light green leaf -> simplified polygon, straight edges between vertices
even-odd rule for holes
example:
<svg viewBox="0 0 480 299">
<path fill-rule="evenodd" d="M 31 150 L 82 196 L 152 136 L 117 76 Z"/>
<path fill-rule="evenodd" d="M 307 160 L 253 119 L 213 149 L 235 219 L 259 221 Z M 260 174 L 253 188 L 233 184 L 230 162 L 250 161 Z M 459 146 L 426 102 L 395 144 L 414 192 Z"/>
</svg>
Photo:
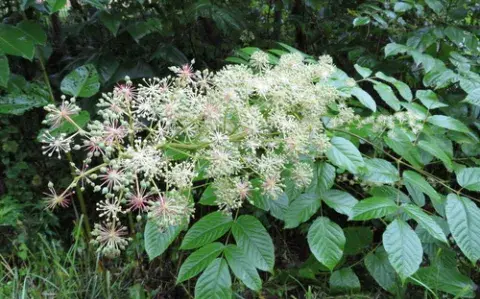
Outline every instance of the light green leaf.
<svg viewBox="0 0 480 299">
<path fill-rule="evenodd" d="M 418 98 L 425 107 L 429 109 L 434 109 L 443 107 L 447 107 L 448 105 L 441 102 L 439 100 L 435 92 L 434 92 L 430 90 L 418 90 L 416 93 L 416 98 Z"/>
<path fill-rule="evenodd" d="M 258 269 L 266 271 L 273 271 L 275 260 L 273 241 L 266 230 L 258 219 L 249 215 L 242 215 L 233 223 L 232 232 L 238 247 L 241 248 L 251 263 Z"/>
<path fill-rule="evenodd" d="M 318 194 L 312 193 L 304 193 L 292 201 L 289 206 L 284 215 L 285 221 L 285 228 L 294 228 L 304 222 L 308 220 L 316 213 L 320 206 L 321 202 Z"/>
<path fill-rule="evenodd" d="M 16 56 L 20 56 L 32 60 L 33 58 L 35 49 L 34 45 L 33 40 L 25 37 L 25 33 L 20 29 L 13 26 L 4 24 L 0 24 L 0 52 L 7 54 Z"/>
<path fill-rule="evenodd" d="M 157 257 L 164 253 L 165 251 L 170 245 L 177 237 L 181 231 L 181 227 L 177 226 L 171 226 L 164 230 L 166 231 L 161 231 L 156 224 L 152 221 L 148 221 L 145 227 L 144 235 L 145 249 L 148 255 L 150 260 L 152 260 Z"/>
<path fill-rule="evenodd" d="M 359 74 L 364 78 L 366 78 L 368 77 L 372 74 L 372 70 L 368 68 L 360 66 L 361 65 L 355 64 L 354 67 Z"/>
<path fill-rule="evenodd" d="M 88 97 L 92 96 L 98 92 L 100 87 L 99 79 L 98 74 L 94 66 L 89 64 L 79 67 L 70 73 L 62 80 L 61 85 L 61 89 L 63 93 L 71 95 L 77 97 Z"/>
<path fill-rule="evenodd" d="M 395 293 L 397 286 L 397 280 L 395 271 L 388 260 L 388 256 L 382 245 L 374 252 L 376 253 L 371 252 L 366 256 L 364 262 L 365 266 L 370 274 L 381 287 L 391 293 Z"/>
<path fill-rule="evenodd" d="M 385 102 L 386 104 L 396 111 L 400 110 L 401 106 L 400 107 L 400 102 L 396 96 L 392 88 L 389 86 L 385 84 L 381 83 L 375 83 L 373 86 L 380 96 Z"/>
<path fill-rule="evenodd" d="M 209 185 L 204 191 L 200 199 L 199 203 L 203 205 L 216 206 L 216 197 L 214 193 L 214 189 L 215 190 L 212 186 L 213 185 Z"/>
<path fill-rule="evenodd" d="M 359 201 L 352 209 L 352 214 L 349 220 L 356 220 L 361 221 L 374 219 L 381 218 L 397 211 L 398 207 L 395 202 L 388 198 L 378 197 L 372 197 Z"/>
<path fill-rule="evenodd" d="M 415 205 L 411 204 L 406 204 L 402 206 L 402 207 L 405 212 L 429 233 L 435 238 L 445 243 L 448 243 L 446 236 L 443 231 L 441 227 L 435 222 L 433 218 L 426 213 L 419 207 Z"/>
<path fill-rule="evenodd" d="M 364 162 L 360 152 L 350 141 L 344 138 L 335 136 L 331 140 L 331 147 L 327 150 L 326 155 L 331 162 L 337 166 L 346 169 L 352 173 L 357 173 L 357 166 L 363 166 Z"/>
<path fill-rule="evenodd" d="M 404 181 L 419 189 L 422 192 L 428 195 L 432 200 L 438 202 L 442 201 L 440 196 L 436 191 L 421 175 L 416 172 L 412 171 L 404 171 L 403 173 L 403 177 Z"/>
<path fill-rule="evenodd" d="M 83 128 L 85 127 L 90 120 L 90 115 L 86 110 L 82 110 L 79 114 L 70 116 L 73 122 L 74 121 L 77 126 L 76 126 L 69 122 L 65 121 L 58 127 L 54 129 L 49 131 L 52 136 L 58 136 L 63 133 L 67 135 L 74 133 L 78 131 L 78 127 Z"/>
<path fill-rule="evenodd" d="M 385 48 L 385 57 L 393 56 L 398 54 L 401 53 L 406 53 L 409 49 L 407 46 L 395 43 L 389 43 Z"/>
<path fill-rule="evenodd" d="M 457 174 L 457 180 L 460 185 L 461 186 L 467 190 L 480 192 L 480 167 L 475 167 L 471 168 L 464 168 L 460 170 Z"/>
<path fill-rule="evenodd" d="M 47 0 L 47 2 L 50 12 L 50 14 L 52 14 L 58 11 L 64 7 L 66 7 L 65 6 L 67 2 L 66 0 Z"/>
<path fill-rule="evenodd" d="M 410 203 L 411 201 L 409 197 L 404 193 L 400 190 L 394 187 L 385 185 L 381 185 L 383 186 L 376 186 L 370 189 L 369 192 L 373 197 L 380 197 L 389 198 L 395 202 L 398 200 L 403 203 Z"/>
<path fill-rule="evenodd" d="M 6 56 L 4 55 L 0 55 L 0 87 L 7 87 L 10 76 L 10 70 L 8 60 Z"/>
<path fill-rule="evenodd" d="M 448 194 L 445 210 L 448 224 L 453 237 L 455 241 L 465 255 L 472 263 L 476 263 L 480 258 L 480 210 L 475 203 L 467 198 L 458 196 L 454 194 Z"/>
<path fill-rule="evenodd" d="M 212 242 L 216 240 L 222 236 L 229 231 L 233 222 L 231 215 L 227 215 L 218 211 L 209 214 L 203 217 L 190 228 L 187 233 L 183 239 L 180 249 L 184 250 L 197 248 Z"/>
<path fill-rule="evenodd" d="M 325 162 L 316 162 L 314 169 L 314 175 L 310 186 L 306 189 L 306 193 L 310 193 L 321 194 L 326 191 L 330 189 L 333 185 L 335 180 L 335 167 Z"/>
<path fill-rule="evenodd" d="M 394 6 L 394 11 L 397 12 L 405 12 L 413 8 L 413 6 L 411 4 L 403 2 L 396 2 Z"/>
<path fill-rule="evenodd" d="M 374 158 L 374 159 L 365 160 L 366 172 L 362 175 L 362 179 L 369 182 L 383 184 L 389 184 L 397 182 L 400 178 L 397 169 L 389 162 L 385 160 L 381 159 Z"/>
<path fill-rule="evenodd" d="M 345 236 L 341 227 L 326 217 L 318 217 L 313 223 L 309 229 L 307 237 L 308 243 L 311 251 L 320 263 L 321 263 L 331 270 L 333 270 L 343 256 L 343 252 L 346 241 Z"/>
<path fill-rule="evenodd" d="M 228 299 L 232 298 L 232 294 L 231 285 L 232 285 L 231 278 L 226 261 L 221 258 L 217 258 L 211 262 L 199 278 L 195 286 L 195 299 Z"/>
<path fill-rule="evenodd" d="M 100 20 L 103 24 L 114 36 L 116 36 L 121 24 L 122 19 L 121 15 L 118 14 L 113 12 L 110 13 L 106 11 L 101 11 L 99 15 Z"/>
<path fill-rule="evenodd" d="M 373 111 L 374 113 L 376 110 L 376 104 L 373 98 L 366 92 L 362 89 L 356 86 L 352 88 L 351 93 L 354 96 L 366 107 Z"/>
<path fill-rule="evenodd" d="M 0 98 L 0 114 L 7 114 L 20 115 L 29 110 L 34 108 L 46 106 L 49 102 L 48 100 L 49 96 L 48 92 L 45 87 L 40 85 L 36 83 L 30 83 L 21 90 L 15 90 L 14 92 L 8 93 Z"/>
<path fill-rule="evenodd" d="M 346 243 L 344 249 L 344 255 L 355 255 L 361 253 L 363 250 L 371 245 L 373 241 L 373 232 L 369 227 L 359 226 L 357 227 L 348 227 L 343 229 L 346 239 Z"/>
<path fill-rule="evenodd" d="M 214 260 L 222 253 L 224 249 L 224 244 L 216 242 L 204 246 L 192 253 L 183 263 L 179 271 L 177 279 L 177 284 L 189 279 L 197 275 L 201 272 Z"/>
<path fill-rule="evenodd" d="M 357 276 L 351 268 L 343 268 L 333 272 L 330 277 L 329 282 L 331 292 L 336 293 L 340 293 L 359 292 L 361 287 L 360 282 Z"/>
<path fill-rule="evenodd" d="M 418 270 L 422 261 L 423 251 L 420 239 L 418 237 L 411 227 L 404 221 L 397 219 L 388 225 L 386 230 L 383 235 L 383 243 L 389 259 L 390 263 L 403 280 L 412 275 Z"/>
<path fill-rule="evenodd" d="M 236 277 L 240 280 L 249 288 L 255 291 L 261 290 L 262 286 L 262 281 L 255 267 L 251 262 L 246 256 L 242 250 L 235 245 L 228 245 L 224 251 L 225 257 L 229 265 Z"/>
<path fill-rule="evenodd" d="M 436 14 L 440 14 L 444 8 L 444 7 L 441 1 L 437 0 L 425 0 L 425 2 Z"/>
<path fill-rule="evenodd" d="M 453 169 L 453 163 L 448 154 L 443 151 L 440 147 L 439 145 L 424 140 L 420 140 L 417 145 L 422 149 L 427 152 L 431 154 L 437 158 L 442 161 L 449 170 Z"/>
<path fill-rule="evenodd" d="M 393 77 L 385 75 L 385 74 L 381 72 L 378 72 L 374 75 L 377 77 L 390 83 L 394 85 L 399 92 L 402 97 L 409 102 L 412 101 L 413 97 L 411 90 L 407 84 Z"/>
<path fill-rule="evenodd" d="M 477 106 L 480 106 L 480 88 L 476 88 L 468 93 L 467 96 L 462 102 L 466 102 Z"/>
<path fill-rule="evenodd" d="M 457 131 L 465 133 L 469 133 L 470 131 L 468 127 L 463 123 L 460 121 L 448 116 L 442 115 L 435 115 L 428 118 L 427 121 L 432 124 L 439 127 L 445 128 L 450 130 Z"/>
<path fill-rule="evenodd" d="M 343 191 L 333 189 L 325 192 L 321 194 L 321 198 L 330 208 L 334 209 L 338 213 L 346 215 L 350 217 L 352 214 L 352 209 L 358 202 L 358 200 L 348 193 Z"/>
<path fill-rule="evenodd" d="M 356 17 L 353 21 L 353 23 L 354 27 L 361 26 L 365 25 L 370 23 L 370 18 L 368 17 Z"/>
</svg>

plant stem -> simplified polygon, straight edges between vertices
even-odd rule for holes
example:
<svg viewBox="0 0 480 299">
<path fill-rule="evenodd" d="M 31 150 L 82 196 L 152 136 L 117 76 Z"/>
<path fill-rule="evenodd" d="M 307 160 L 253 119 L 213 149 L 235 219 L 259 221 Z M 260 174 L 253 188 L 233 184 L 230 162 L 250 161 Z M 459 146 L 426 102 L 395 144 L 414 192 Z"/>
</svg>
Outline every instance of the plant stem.
<svg viewBox="0 0 480 299">
<path fill-rule="evenodd" d="M 40 65 L 40 68 L 43 74 L 44 80 L 47 86 L 50 96 L 50 101 L 51 103 L 55 103 L 55 98 L 53 92 L 48 75 L 48 74 L 45 67 L 45 63 L 42 56 L 43 52 L 39 47 L 36 47 L 37 55 L 38 60 Z"/>
</svg>

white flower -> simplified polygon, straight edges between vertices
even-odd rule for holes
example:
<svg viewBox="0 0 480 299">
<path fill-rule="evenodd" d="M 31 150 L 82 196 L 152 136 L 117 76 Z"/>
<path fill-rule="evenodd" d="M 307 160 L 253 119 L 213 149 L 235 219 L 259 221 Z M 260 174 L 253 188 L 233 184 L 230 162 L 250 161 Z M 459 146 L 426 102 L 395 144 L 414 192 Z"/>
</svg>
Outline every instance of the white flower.
<svg viewBox="0 0 480 299">
<path fill-rule="evenodd" d="M 71 150 L 71 145 L 72 141 L 71 137 L 66 137 L 66 134 L 62 133 L 57 136 L 52 136 L 50 132 L 46 131 L 42 136 L 42 143 L 45 143 L 42 147 L 43 153 L 44 155 L 48 155 L 50 158 L 55 152 L 60 160 L 61 156 L 61 153 L 69 153 Z"/>
</svg>

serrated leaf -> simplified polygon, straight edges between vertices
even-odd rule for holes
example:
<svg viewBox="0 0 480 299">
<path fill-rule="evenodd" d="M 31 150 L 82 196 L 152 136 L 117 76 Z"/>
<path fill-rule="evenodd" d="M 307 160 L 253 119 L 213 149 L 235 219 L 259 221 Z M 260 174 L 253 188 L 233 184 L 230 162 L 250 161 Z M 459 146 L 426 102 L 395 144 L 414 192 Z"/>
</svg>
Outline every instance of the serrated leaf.
<svg viewBox="0 0 480 299">
<path fill-rule="evenodd" d="M 397 287 L 397 280 L 395 271 L 388 260 L 388 256 L 382 245 L 374 252 L 376 253 L 370 252 L 365 258 L 364 263 L 369 273 L 382 288 L 394 294 Z"/>
<path fill-rule="evenodd" d="M 404 221 L 397 219 L 388 225 L 383 235 L 383 243 L 391 265 L 403 280 L 412 275 L 418 270 L 422 261 L 423 251 L 420 239 L 418 237 L 411 227 Z"/>
<path fill-rule="evenodd" d="M 365 17 L 356 17 L 353 21 L 353 23 L 354 27 L 361 26 L 365 25 L 370 23 L 370 19 L 371 18 L 363 16 Z"/>
<path fill-rule="evenodd" d="M 359 292 L 361 287 L 360 282 L 357 276 L 351 268 L 343 268 L 333 272 L 330 277 L 329 282 L 331 292 L 336 293 L 340 293 Z"/>
<path fill-rule="evenodd" d="M 404 171 L 403 173 L 403 177 L 404 181 L 419 189 L 422 193 L 427 194 L 432 200 L 433 201 L 440 202 L 441 198 L 439 194 L 437 192 L 421 175 L 416 172 L 412 171 Z"/>
<path fill-rule="evenodd" d="M 385 74 L 381 72 L 376 72 L 375 76 L 392 84 L 393 84 L 403 98 L 408 101 L 412 101 L 413 97 L 410 87 L 405 83 L 393 77 L 385 75 Z"/>
<path fill-rule="evenodd" d="M 354 220 L 361 221 L 374 219 L 381 218 L 397 211 L 398 207 L 395 202 L 388 198 L 378 197 L 372 197 L 359 201 L 352 209 L 352 214 L 349 220 Z"/>
<path fill-rule="evenodd" d="M 33 58 L 35 49 L 34 45 L 33 40 L 25 37 L 25 33 L 20 29 L 13 26 L 4 24 L 0 24 L 0 52 L 7 54 L 16 56 L 20 56 L 32 60 Z"/>
<path fill-rule="evenodd" d="M 0 55 L 0 87 L 7 87 L 10 77 L 10 70 L 8 60 L 6 56 L 4 55 Z"/>
<path fill-rule="evenodd" d="M 214 193 L 214 189 L 211 184 L 204 190 L 200 199 L 199 203 L 203 205 L 216 206 L 216 197 Z"/>
<path fill-rule="evenodd" d="M 258 269 L 265 271 L 272 271 L 274 266 L 275 260 L 273 241 L 268 233 L 259 220 L 252 216 L 248 215 L 242 215 L 233 223 L 232 230 L 233 235 L 238 247 L 242 249 L 249 260 Z"/>
<path fill-rule="evenodd" d="M 310 193 L 321 194 L 329 189 L 333 186 L 336 174 L 335 171 L 335 167 L 325 162 L 317 162 L 314 166 L 314 175 L 311 182 L 310 186 L 306 188 L 306 193 Z"/>
<path fill-rule="evenodd" d="M 448 116 L 442 115 L 435 115 L 428 118 L 427 121 L 432 124 L 439 127 L 445 128 L 450 130 L 457 131 L 465 133 L 469 133 L 470 131 L 468 127 L 465 124 L 458 120 Z"/>
<path fill-rule="evenodd" d="M 459 184 L 459 185 L 468 190 L 480 192 L 480 167 L 475 167 L 471 168 L 464 168 L 460 170 L 457 174 L 457 180 Z"/>
<path fill-rule="evenodd" d="M 32 40 L 34 44 L 41 45 L 45 45 L 47 40 L 47 36 L 45 32 L 40 25 L 35 22 L 26 20 L 20 22 L 17 26 L 25 35 L 27 37 L 31 40 Z"/>
<path fill-rule="evenodd" d="M 378 82 L 373 85 L 374 88 L 378 93 L 383 101 L 394 110 L 396 111 L 400 110 L 401 107 L 400 102 L 396 96 L 392 88 L 389 86 L 385 84 L 381 83 Z"/>
<path fill-rule="evenodd" d="M 63 93 L 71 95 L 75 97 L 88 97 L 92 96 L 98 92 L 100 87 L 99 79 L 98 74 L 95 68 L 92 64 L 88 64 L 83 66 L 79 67 L 70 73 L 62 80 L 61 85 L 61 89 Z"/>
<path fill-rule="evenodd" d="M 373 241 L 373 231 L 368 227 L 362 227 L 348 227 L 343 229 L 346 239 L 346 243 L 344 249 L 344 255 L 355 255 L 361 253 L 363 250 L 371 245 Z"/>
<path fill-rule="evenodd" d="M 335 136 L 331 140 L 331 147 L 327 150 L 326 155 L 331 162 L 337 166 L 346 169 L 352 173 L 357 173 L 357 167 L 363 166 L 364 162 L 360 152 L 350 141 L 344 138 Z"/>
<path fill-rule="evenodd" d="M 356 86 L 351 89 L 351 94 L 357 98 L 363 105 L 374 112 L 376 111 L 376 104 L 373 98 L 366 92 L 362 89 Z"/>
<path fill-rule="evenodd" d="M 409 49 L 407 46 L 395 43 L 389 43 L 385 48 L 385 57 L 387 57 L 399 54 L 400 53 L 406 53 Z"/>
<path fill-rule="evenodd" d="M 211 262 L 199 278 L 195 286 L 195 299 L 227 299 L 232 298 L 231 281 L 231 277 L 228 269 L 227 262 L 221 258 L 217 258 Z"/>
<path fill-rule="evenodd" d="M 433 218 L 426 213 L 419 207 L 415 205 L 411 204 L 406 204 L 402 206 L 402 207 L 405 212 L 421 226 L 435 238 L 445 243 L 448 243 L 446 236 L 443 231 L 441 227 L 433 220 Z"/>
<path fill-rule="evenodd" d="M 372 70 L 368 68 L 360 66 L 361 65 L 355 64 L 354 67 L 358 74 L 359 73 L 363 78 L 367 78 L 368 77 L 372 74 Z"/>
<path fill-rule="evenodd" d="M 164 230 L 166 231 L 161 231 L 156 224 L 152 221 L 148 221 L 145 227 L 144 235 L 145 249 L 148 255 L 150 260 L 152 260 L 157 257 L 164 253 L 164 252 L 177 237 L 181 231 L 181 227 L 177 226 L 171 226 Z"/>
<path fill-rule="evenodd" d="M 480 106 L 480 88 L 475 88 L 467 94 L 467 97 L 461 102 L 465 102 L 478 106 Z"/>
<path fill-rule="evenodd" d="M 222 253 L 224 249 L 224 244 L 216 242 L 204 246 L 200 248 L 191 254 L 183 263 L 179 271 L 177 279 L 177 284 L 189 279 L 197 275 L 201 272 L 214 260 Z"/>
<path fill-rule="evenodd" d="M 285 220 L 285 228 L 294 228 L 304 222 L 308 220 L 316 213 L 320 206 L 321 202 L 319 195 L 312 193 L 304 193 L 299 196 L 290 203 L 286 211 L 284 216 Z"/>
<path fill-rule="evenodd" d="M 121 24 L 122 19 L 121 15 L 112 12 L 110 13 L 106 11 L 101 11 L 99 15 L 100 20 L 107 29 L 115 36 L 116 36 Z"/>
<path fill-rule="evenodd" d="M 225 257 L 232 271 L 238 279 L 242 281 L 247 287 L 255 291 L 261 290 L 262 286 L 262 281 L 255 267 L 251 262 L 246 256 L 242 250 L 235 245 L 228 245 L 224 251 Z"/>
<path fill-rule="evenodd" d="M 398 170 L 389 162 L 385 160 L 381 159 L 373 158 L 375 159 L 369 159 L 365 160 L 366 172 L 362 175 L 362 179 L 369 182 L 381 184 L 389 184 L 397 182 L 400 178 L 398 174 Z"/>
<path fill-rule="evenodd" d="M 325 192 L 321 194 L 321 198 L 330 208 L 334 209 L 338 213 L 346 215 L 350 217 L 352 214 L 352 209 L 358 202 L 358 200 L 348 193 L 343 191 L 333 189 Z"/>
<path fill-rule="evenodd" d="M 393 201 L 395 202 L 399 201 L 403 203 L 410 203 L 411 201 L 409 197 L 404 193 L 400 190 L 391 186 L 388 186 L 385 185 L 381 186 L 376 186 L 370 189 L 369 192 L 373 197 L 380 197 L 389 198 Z"/>
<path fill-rule="evenodd" d="M 312 224 L 309 229 L 307 237 L 308 243 L 311 251 L 320 263 L 321 263 L 331 270 L 333 270 L 343 256 L 343 252 L 346 241 L 345 236 L 341 227 L 326 217 L 318 217 Z"/>
<path fill-rule="evenodd" d="M 441 102 L 439 100 L 435 92 L 434 92 L 430 90 L 418 90 L 416 93 L 416 98 L 418 98 L 425 107 L 429 109 L 434 109 L 443 107 L 447 107 L 448 105 Z"/>
<path fill-rule="evenodd" d="M 183 239 L 180 249 L 184 250 L 197 248 L 212 242 L 223 236 L 223 235 L 229 231 L 233 222 L 231 215 L 227 215 L 218 211 L 217 211 L 204 216 L 189 229 L 187 233 Z"/>
<path fill-rule="evenodd" d="M 453 163 L 448 154 L 443 151 L 438 145 L 427 141 L 421 140 L 418 142 L 418 146 L 423 150 L 431 154 L 443 162 L 450 171 L 453 167 Z"/>
<path fill-rule="evenodd" d="M 447 198 L 445 209 L 447 221 L 453 237 L 455 241 L 465 255 L 472 263 L 476 263 L 480 258 L 480 210 L 475 203 L 467 198 L 455 195 L 456 194 L 449 194 Z"/>
</svg>

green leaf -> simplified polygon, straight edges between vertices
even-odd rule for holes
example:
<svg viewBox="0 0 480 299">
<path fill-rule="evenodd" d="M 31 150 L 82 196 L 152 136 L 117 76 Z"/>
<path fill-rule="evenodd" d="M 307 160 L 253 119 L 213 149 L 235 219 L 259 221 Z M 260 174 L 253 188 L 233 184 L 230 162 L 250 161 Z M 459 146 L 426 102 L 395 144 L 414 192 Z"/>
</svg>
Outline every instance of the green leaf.
<svg viewBox="0 0 480 299">
<path fill-rule="evenodd" d="M 47 0 L 48 5 L 50 13 L 51 14 L 52 14 L 58 11 L 64 7 L 66 6 L 67 0 Z"/>
<path fill-rule="evenodd" d="M 115 36 L 116 36 L 121 24 L 122 19 L 121 15 L 114 13 L 115 12 L 110 13 L 106 11 L 101 11 L 99 15 L 100 20 L 107 29 Z"/>
<path fill-rule="evenodd" d="M 145 227 L 144 235 L 145 249 L 148 255 L 150 260 L 152 260 L 157 257 L 164 253 L 165 251 L 170 245 L 177 237 L 181 231 L 181 227 L 177 226 L 171 226 L 163 231 L 160 230 L 156 224 L 152 221 L 148 221 Z"/>
<path fill-rule="evenodd" d="M 353 21 L 353 23 L 354 27 L 361 26 L 365 25 L 370 23 L 370 18 L 368 17 L 356 17 Z"/>
<path fill-rule="evenodd" d="M 372 74 L 372 70 L 368 68 L 363 67 L 357 64 L 355 64 L 354 67 L 359 74 L 364 78 L 366 78 L 370 76 Z"/>
<path fill-rule="evenodd" d="M 214 189 L 211 184 L 204 190 L 200 199 L 199 203 L 203 205 L 216 206 L 216 197 L 214 193 Z"/>
<path fill-rule="evenodd" d="M 395 43 L 389 43 L 385 48 L 385 57 L 393 56 L 398 54 L 401 53 L 406 53 L 409 49 L 407 46 Z"/>
<path fill-rule="evenodd" d="M 425 2 L 436 14 L 440 14 L 444 8 L 444 7 L 441 1 L 437 0 L 425 0 Z"/>
<path fill-rule="evenodd" d="M 64 123 L 57 128 L 50 130 L 50 134 L 53 136 L 58 136 L 63 133 L 67 135 L 78 131 L 78 130 L 77 126 L 65 121 Z M 70 116 L 70 117 L 80 128 L 84 128 L 90 120 L 90 115 L 86 110 L 82 110 L 79 114 Z"/>
<path fill-rule="evenodd" d="M 401 106 L 400 107 L 400 102 L 396 96 L 392 88 L 389 86 L 385 84 L 381 83 L 375 83 L 373 86 L 380 96 L 385 102 L 386 104 L 396 111 L 400 110 Z"/>
<path fill-rule="evenodd" d="M 398 200 L 403 203 L 407 203 L 411 202 L 408 196 L 400 190 L 391 186 L 387 186 L 383 185 L 384 186 L 376 186 L 370 189 L 369 192 L 373 197 L 382 197 L 389 198 L 395 202 Z"/>
<path fill-rule="evenodd" d="M 189 229 L 187 233 L 183 239 L 180 249 L 184 250 L 197 248 L 203 246 L 216 240 L 222 236 L 229 231 L 233 222 L 231 215 L 227 215 L 218 211 L 204 216 Z"/>
<path fill-rule="evenodd" d="M 435 92 L 434 92 L 430 90 L 418 90 L 416 93 L 416 98 L 418 98 L 425 107 L 429 109 L 434 109 L 444 107 L 448 107 L 448 105 L 441 102 L 439 100 Z"/>
<path fill-rule="evenodd" d="M 432 200 L 433 201 L 438 202 L 442 201 L 440 196 L 437 192 L 421 175 L 416 172 L 412 171 L 404 171 L 403 173 L 403 177 L 404 181 L 414 186 L 423 193 L 428 195 Z"/>
<path fill-rule="evenodd" d="M 216 242 L 204 246 L 192 253 L 183 263 L 179 271 L 177 279 L 177 284 L 189 279 L 197 275 L 201 272 L 214 260 L 222 253 L 224 249 L 224 244 Z"/>
<path fill-rule="evenodd" d="M 8 60 L 6 56 L 4 55 L 0 55 L 0 86 L 3 87 L 7 87 L 10 76 L 10 70 Z"/>
<path fill-rule="evenodd" d="M 443 231 L 441 227 L 435 222 L 433 218 L 426 213 L 419 207 L 415 205 L 411 204 L 406 204 L 402 206 L 402 207 L 405 212 L 429 233 L 435 238 L 445 243 L 448 243 L 446 236 Z"/>
<path fill-rule="evenodd" d="M 383 235 L 383 243 L 389 259 L 390 263 L 403 280 L 412 275 L 418 270 L 422 261 L 423 251 L 420 239 L 418 237 L 411 227 L 404 221 L 397 219 L 388 225 Z"/>
<path fill-rule="evenodd" d="M 464 168 L 460 170 L 457 174 L 457 180 L 459 184 L 459 185 L 468 190 L 480 192 L 480 167 L 475 167 L 471 168 Z"/>
<path fill-rule="evenodd" d="M 343 229 L 346 239 L 346 243 L 344 249 L 344 255 L 355 255 L 361 253 L 363 250 L 371 245 L 373 241 L 373 231 L 368 227 L 364 227 L 361 226 L 357 227 L 348 227 Z"/>
<path fill-rule="evenodd" d="M 326 191 L 330 189 L 333 185 L 335 180 L 335 167 L 325 162 L 316 162 L 314 168 L 314 174 L 311 185 L 306 189 L 306 193 L 311 192 L 317 194 L 321 194 Z"/>
<path fill-rule="evenodd" d="M 424 140 L 420 140 L 417 145 L 423 150 L 431 154 L 437 158 L 442 161 L 449 170 L 453 169 L 453 163 L 448 154 L 443 151 L 440 147 L 439 145 Z"/>
<path fill-rule="evenodd" d="M 356 220 L 361 221 L 374 219 L 381 218 L 397 211 L 398 207 L 395 202 L 388 198 L 378 197 L 372 197 L 359 201 L 352 209 L 352 215 L 348 220 Z"/>
<path fill-rule="evenodd" d="M 480 210 L 476 204 L 467 198 L 458 196 L 454 194 L 448 194 L 445 210 L 447 221 L 454 240 L 468 259 L 474 264 L 480 259 Z"/>
<path fill-rule="evenodd" d="M 199 278 L 195 286 L 195 299 L 228 299 L 232 298 L 232 294 L 231 285 L 232 285 L 231 278 L 226 261 L 221 258 L 217 258 L 210 263 L 204 272 Z"/>
<path fill-rule="evenodd" d="M 357 167 L 363 166 L 364 162 L 360 152 L 350 141 L 341 137 L 336 137 L 336 136 L 331 139 L 331 147 L 327 150 L 326 155 L 331 162 L 337 166 L 346 169 L 352 173 L 357 173 Z"/>
<path fill-rule="evenodd" d="M 480 106 L 480 88 L 475 88 L 474 90 L 470 91 L 467 95 L 467 97 L 461 102 L 465 102 L 478 106 Z"/>
<path fill-rule="evenodd" d="M 318 217 L 309 228 L 307 239 L 311 251 L 320 263 L 321 263 L 331 270 L 333 270 L 343 256 L 343 252 L 346 241 L 345 236 L 341 227 L 326 217 Z"/>
<path fill-rule="evenodd" d="M 366 255 L 364 262 L 365 266 L 370 274 L 381 287 L 389 292 L 394 293 L 397 287 L 397 283 L 396 274 L 394 269 L 391 265 L 388 259 L 388 255 L 382 245 L 374 252 L 376 253 L 371 252 Z"/>
<path fill-rule="evenodd" d="M 405 12 L 413 8 L 414 7 L 410 4 L 403 2 L 396 2 L 394 6 L 394 11 L 397 12 Z"/>
<path fill-rule="evenodd" d="M 33 41 L 29 38 L 25 38 L 25 33 L 20 29 L 13 26 L 4 24 L 0 24 L 0 52 L 7 54 L 16 56 L 20 56 L 32 60 L 33 58 L 35 49 Z"/>
<path fill-rule="evenodd" d="M 250 262 L 258 269 L 266 271 L 273 271 L 275 260 L 273 241 L 266 230 L 258 219 L 249 215 L 241 215 L 233 224 L 232 229 L 232 233 L 239 248 L 243 250 Z"/>
<path fill-rule="evenodd" d="M 373 111 L 374 113 L 376 110 L 376 104 L 373 98 L 366 92 L 362 89 L 356 86 L 352 88 L 351 93 L 354 96 L 366 107 Z"/>
<path fill-rule="evenodd" d="M 392 84 L 393 84 L 403 98 L 408 101 L 412 101 L 413 96 L 410 87 L 405 83 L 393 77 L 388 76 L 381 72 L 376 72 L 375 76 Z"/>
<path fill-rule="evenodd" d="M 225 248 L 224 253 L 225 257 L 232 271 L 238 279 L 244 283 L 247 287 L 255 291 L 260 291 L 262 287 L 262 281 L 255 267 L 247 257 L 242 250 L 235 245 L 229 245 Z"/>
<path fill-rule="evenodd" d="M 45 32 L 40 25 L 35 22 L 26 20 L 20 22 L 17 26 L 28 38 L 32 40 L 34 44 L 41 45 L 45 45 L 47 40 L 47 36 Z"/>
<path fill-rule="evenodd" d="M 331 292 L 336 293 L 340 293 L 359 292 L 361 287 L 360 282 L 357 276 L 351 268 L 343 268 L 333 272 L 330 277 L 329 282 Z"/>
<path fill-rule="evenodd" d="M 321 198 L 329 207 L 333 209 L 337 212 L 341 214 L 346 215 L 350 217 L 352 214 L 352 209 L 358 202 L 358 200 L 348 193 L 343 191 L 333 189 L 325 192 L 321 194 Z"/>
<path fill-rule="evenodd" d="M 382 184 L 389 184 L 397 182 L 400 178 L 397 170 L 391 163 L 387 161 L 382 159 L 378 159 L 374 158 L 375 159 L 371 159 L 365 160 L 366 172 L 362 175 L 362 179 L 369 182 L 373 183 Z"/>
<path fill-rule="evenodd" d="M 20 115 L 29 110 L 34 108 L 46 106 L 48 103 L 49 94 L 45 86 L 42 86 L 36 83 L 30 83 L 24 87 L 23 90 L 16 90 L 1 97 L 0 98 L 0 114 L 7 114 Z"/>
<path fill-rule="evenodd" d="M 468 127 L 463 123 L 460 121 L 448 116 L 442 115 L 435 115 L 428 118 L 427 121 L 432 124 L 439 127 L 445 128 L 450 130 L 457 131 L 465 133 L 469 133 L 470 131 Z"/>
<path fill-rule="evenodd" d="M 321 202 L 318 194 L 312 193 L 304 193 L 292 201 L 289 206 L 284 215 L 285 221 L 285 228 L 294 228 L 304 222 L 308 220 L 316 213 L 320 206 Z"/>
<path fill-rule="evenodd" d="M 70 73 L 62 80 L 61 85 L 61 89 L 63 93 L 71 95 L 77 97 L 88 97 L 92 96 L 98 92 L 100 87 L 99 79 L 98 74 L 95 68 L 92 64 L 88 64 L 83 66 L 79 67 Z"/>
</svg>

